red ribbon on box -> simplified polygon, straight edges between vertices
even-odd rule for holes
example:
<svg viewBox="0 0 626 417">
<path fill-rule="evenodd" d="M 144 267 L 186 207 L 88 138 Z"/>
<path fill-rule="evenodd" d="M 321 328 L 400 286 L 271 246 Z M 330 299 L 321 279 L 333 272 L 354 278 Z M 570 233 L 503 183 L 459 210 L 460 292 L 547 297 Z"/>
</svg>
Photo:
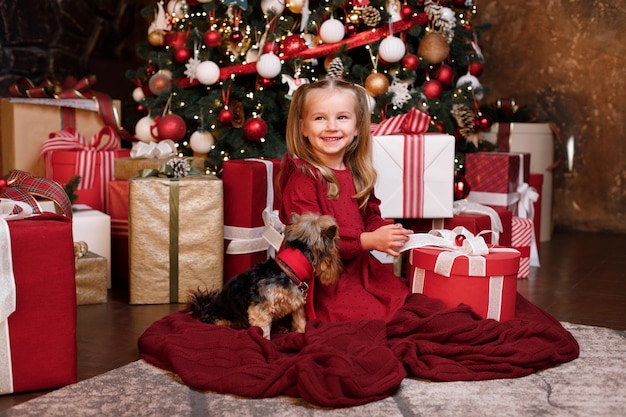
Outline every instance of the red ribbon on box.
<svg viewBox="0 0 626 417">
<path fill-rule="evenodd" d="M 78 151 L 76 157 L 77 174 L 82 178 L 77 189 L 89 189 L 95 186 L 95 172 L 98 162 L 100 166 L 100 186 L 101 198 L 106 208 L 108 184 L 113 179 L 114 163 L 116 151 L 120 149 L 118 137 L 116 132 L 111 126 L 105 126 L 89 141 L 74 128 L 67 128 L 57 132 L 50 133 L 49 138 L 42 145 L 40 156 L 45 157 L 46 169 L 46 176 L 53 177 L 53 167 L 51 155 L 55 151 Z"/>
<path fill-rule="evenodd" d="M 92 89 L 96 81 L 96 75 L 90 75 L 77 80 L 73 77 L 69 77 L 59 83 L 54 83 L 50 79 L 46 79 L 37 85 L 27 78 L 20 79 L 8 87 L 11 96 L 16 97 L 41 98 L 70 99 L 93 99 L 97 104 L 98 112 L 104 124 L 113 128 L 123 139 L 130 140 L 134 139 L 134 136 L 128 132 L 121 126 L 120 117 L 116 109 L 113 105 L 113 100 L 106 94 Z M 74 109 L 70 108 L 64 108 L 62 115 L 63 115 L 62 127 L 75 127 L 75 122 Z"/>
<path fill-rule="evenodd" d="M 405 218 L 423 218 L 424 180 L 423 176 L 424 160 L 424 135 L 427 131 L 431 120 L 429 115 L 412 107 L 407 113 L 389 118 L 376 125 L 372 125 L 373 135 L 380 136 L 391 135 L 400 133 L 405 135 L 404 146 L 403 198 L 403 212 Z"/>
<path fill-rule="evenodd" d="M 35 197 L 41 197 L 49 199 L 55 202 L 62 210 L 64 215 L 71 218 L 72 216 L 71 202 L 63 187 L 54 181 L 49 179 L 37 177 L 27 172 L 18 170 L 12 170 L 6 181 L 6 187 L 0 187 L 0 197 L 22 202 L 26 203 L 32 207 L 34 213 L 42 213 L 41 209 L 36 201 Z"/>
</svg>

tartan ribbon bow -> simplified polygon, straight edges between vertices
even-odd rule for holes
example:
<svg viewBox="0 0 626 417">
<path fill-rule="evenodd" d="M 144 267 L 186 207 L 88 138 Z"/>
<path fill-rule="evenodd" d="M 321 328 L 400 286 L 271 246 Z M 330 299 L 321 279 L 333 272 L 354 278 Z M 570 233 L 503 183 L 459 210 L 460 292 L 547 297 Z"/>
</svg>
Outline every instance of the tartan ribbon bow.
<svg viewBox="0 0 626 417">
<path fill-rule="evenodd" d="M 41 208 L 34 197 L 41 197 L 49 199 L 55 202 L 62 210 L 64 215 L 71 218 L 72 214 L 71 202 L 63 187 L 54 181 L 49 179 L 37 177 L 30 173 L 19 170 L 12 170 L 6 181 L 6 187 L 0 189 L 0 197 L 25 203 L 32 207 L 34 213 L 42 213 Z"/>
<path fill-rule="evenodd" d="M 41 83 L 37 85 L 27 78 L 20 79 L 9 86 L 9 94 L 14 97 L 43 98 L 68 99 L 90 99 L 96 101 L 98 112 L 104 124 L 111 127 L 116 130 L 122 139 L 131 140 L 135 138 L 121 126 L 121 120 L 116 108 L 113 105 L 112 99 L 106 94 L 93 89 L 96 79 L 96 75 L 89 75 L 77 80 L 73 77 L 69 77 L 60 82 L 56 83 L 49 79 L 45 79 Z M 68 121 L 68 126 L 73 126 L 74 121 Z"/>
<path fill-rule="evenodd" d="M 431 120 L 431 117 L 427 114 L 418 110 L 413 106 L 407 113 L 391 117 L 378 124 L 372 124 L 372 129 L 373 135 L 378 136 L 389 135 L 397 133 L 410 133 L 417 134 L 426 133 Z"/>
<path fill-rule="evenodd" d="M 77 173 L 81 178 L 78 189 L 94 188 L 97 166 L 99 162 L 101 173 L 100 177 L 103 191 L 108 187 L 108 183 L 113 179 L 113 174 L 115 151 L 119 150 L 118 134 L 111 126 L 105 126 L 98 132 L 89 141 L 72 126 L 56 132 L 50 133 L 49 138 L 42 145 L 40 153 L 45 159 L 47 176 L 53 177 L 52 153 L 56 151 L 77 151 L 76 158 Z"/>
</svg>

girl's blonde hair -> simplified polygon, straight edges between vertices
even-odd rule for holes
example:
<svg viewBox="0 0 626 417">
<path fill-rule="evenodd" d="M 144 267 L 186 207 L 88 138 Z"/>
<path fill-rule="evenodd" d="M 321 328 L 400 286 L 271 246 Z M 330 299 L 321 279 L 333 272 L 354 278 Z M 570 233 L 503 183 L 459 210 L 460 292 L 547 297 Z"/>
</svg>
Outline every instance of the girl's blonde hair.
<svg viewBox="0 0 626 417">
<path fill-rule="evenodd" d="M 368 95 L 364 88 L 340 79 L 332 78 L 327 78 L 310 84 L 306 84 L 298 88 L 293 95 L 288 115 L 286 133 L 286 141 L 290 154 L 303 160 L 317 168 L 330 187 L 327 196 L 331 199 L 336 199 L 339 192 L 338 182 L 332 170 L 321 163 L 314 154 L 311 144 L 301 131 L 301 123 L 306 111 L 307 99 L 312 91 L 326 91 L 327 94 L 332 95 L 333 91 L 340 90 L 353 94 L 355 101 L 357 135 L 353 141 L 346 150 L 344 157 L 344 163 L 352 175 L 356 191 L 353 197 L 357 199 L 360 208 L 365 207 L 376 181 L 376 172 L 372 165 L 371 156 L 370 110 Z"/>
</svg>

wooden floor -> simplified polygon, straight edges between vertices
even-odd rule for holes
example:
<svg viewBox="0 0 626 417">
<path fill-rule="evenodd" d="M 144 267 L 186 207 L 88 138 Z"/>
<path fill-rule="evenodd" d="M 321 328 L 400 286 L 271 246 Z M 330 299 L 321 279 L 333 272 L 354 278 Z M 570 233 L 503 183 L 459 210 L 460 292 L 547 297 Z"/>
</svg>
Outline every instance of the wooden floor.
<svg viewBox="0 0 626 417">
<path fill-rule="evenodd" d="M 541 268 L 533 268 L 530 279 L 518 280 L 518 290 L 531 301 L 563 321 L 626 330 L 626 235 L 618 235 L 574 232 L 557 232 L 550 241 L 541 243 L 540 252 Z M 174 311 L 181 309 L 183 305 L 147 305 L 137 306 L 129 305 L 127 291 L 114 281 L 114 288 L 110 291 L 108 304 L 78 306 L 77 338 L 78 342 L 78 380 L 83 380 L 122 366 L 138 359 L 137 339 L 152 322 Z M 0 411 L 48 392 L 48 391 L 0 396 Z"/>
</svg>

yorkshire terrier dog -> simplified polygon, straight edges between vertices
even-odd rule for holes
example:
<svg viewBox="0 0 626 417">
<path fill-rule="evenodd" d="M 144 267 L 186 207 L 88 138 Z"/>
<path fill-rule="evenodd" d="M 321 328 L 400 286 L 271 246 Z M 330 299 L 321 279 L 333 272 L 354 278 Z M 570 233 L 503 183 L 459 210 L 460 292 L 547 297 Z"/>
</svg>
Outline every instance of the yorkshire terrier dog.
<svg viewBox="0 0 626 417">
<path fill-rule="evenodd" d="M 208 292 L 199 290 L 193 293 L 187 306 L 192 314 L 203 322 L 242 329 L 257 325 L 262 329 L 264 337 L 269 339 L 273 323 L 291 314 L 291 328 L 298 332 L 304 332 L 306 323 L 305 305 L 309 282 L 318 277 L 322 285 L 331 285 L 338 281 L 342 268 L 338 250 L 338 227 L 334 217 L 307 213 L 300 215 L 294 213 L 285 229 L 283 246 L 274 257 L 230 279 L 221 291 Z"/>
</svg>

